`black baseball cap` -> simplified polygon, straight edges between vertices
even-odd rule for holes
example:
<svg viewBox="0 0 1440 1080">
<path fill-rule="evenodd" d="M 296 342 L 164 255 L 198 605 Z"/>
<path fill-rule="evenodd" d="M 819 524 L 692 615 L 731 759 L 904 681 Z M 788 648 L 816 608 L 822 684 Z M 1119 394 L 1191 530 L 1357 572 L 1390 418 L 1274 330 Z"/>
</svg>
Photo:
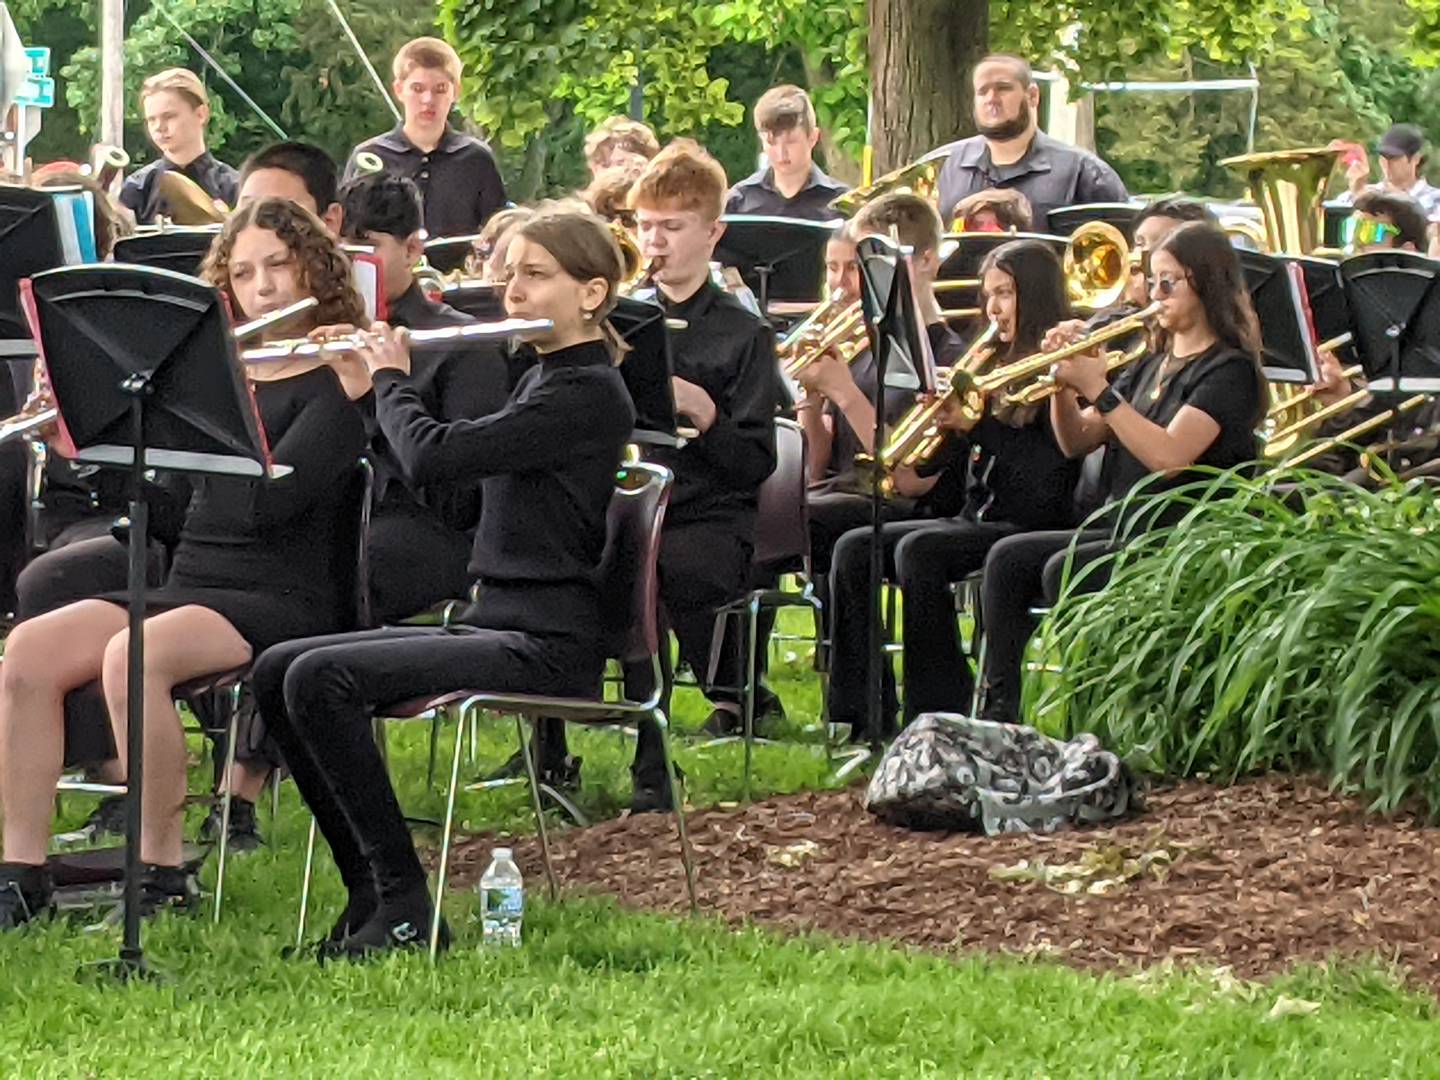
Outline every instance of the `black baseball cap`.
<svg viewBox="0 0 1440 1080">
<path fill-rule="evenodd" d="M 1423 151 L 1424 137 L 1419 127 L 1409 124 L 1396 124 L 1391 126 L 1378 143 L 1377 152 L 1383 157 L 1411 157 L 1419 155 Z"/>
</svg>

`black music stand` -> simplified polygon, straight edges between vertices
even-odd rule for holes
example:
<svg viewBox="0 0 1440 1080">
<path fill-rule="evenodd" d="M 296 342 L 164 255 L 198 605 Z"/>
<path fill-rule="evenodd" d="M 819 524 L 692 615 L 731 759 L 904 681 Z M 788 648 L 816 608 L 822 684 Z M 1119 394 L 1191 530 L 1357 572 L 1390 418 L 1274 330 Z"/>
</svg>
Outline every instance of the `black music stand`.
<svg viewBox="0 0 1440 1080">
<path fill-rule="evenodd" d="M 441 237 L 427 240 L 424 245 L 424 255 L 431 266 L 442 273 L 447 273 L 463 268 L 467 260 L 474 250 L 474 242 L 479 239 L 479 234 L 448 237 Z"/>
<path fill-rule="evenodd" d="M 123 942 L 118 959 L 104 964 L 104 971 L 124 979 L 147 974 L 140 934 L 139 887 L 144 761 L 144 620 L 146 616 L 148 513 L 144 495 L 146 467 L 202 473 L 275 479 L 291 470 L 270 464 L 265 437 L 239 360 L 222 298 L 214 288 L 182 275 L 152 268 L 95 265 L 51 270 L 21 283 L 21 300 L 49 376 L 59 414 L 59 437 L 75 460 L 127 468 L 131 484 L 128 537 L 128 757 Z"/>
<path fill-rule="evenodd" d="M 194 227 L 190 228 L 168 228 L 159 232 L 143 233 L 119 239 L 114 246 L 114 262 L 159 268 L 191 276 L 198 276 L 201 265 L 219 232 L 219 228 Z"/>
<path fill-rule="evenodd" d="M 1352 319 L 1355 349 L 1365 370 L 1372 394 L 1440 393 L 1440 262 L 1407 251 L 1385 250 L 1360 254 L 1341 261 L 1339 270 Z"/>
<path fill-rule="evenodd" d="M 726 228 L 716 246 L 714 258 L 723 265 L 737 268 L 744 281 L 755 293 L 763 314 L 768 314 L 771 301 L 817 301 L 824 292 L 824 248 L 844 224 L 840 219 L 822 222 L 763 215 L 727 215 L 722 218 Z"/>
<path fill-rule="evenodd" d="M 620 298 L 609 316 L 611 325 L 629 347 L 620 364 L 620 372 L 632 399 L 636 414 L 634 441 L 643 445 L 678 446 L 677 419 L 673 391 L 673 361 L 670 340 L 663 309 L 656 304 L 632 298 Z"/>
<path fill-rule="evenodd" d="M 1237 249 L 1245 280 L 1261 328 L 1263 373 L 1268 380 L 1281 383 L 1312 384 L 1317 380 L 1311 317 L 1306 298 L 1303 269 L 1294 260 L 1245 249 Z"/>
<path fill-rule="evenodd" d="M 1112 225 L 1121 231 L 1128 243 L 1133 241 L 1133 232 L 1136 221 L 1141 211 L 1140 207 L 1128 202 L 1113 203 L 1098 203 L 1076 204 L 1050 210 L 1047 216 L 1048 225 L 1053 233 L 1068 236 L 1083 224 L 1098 221 Z"/>
<path fill-rule="evenodd" d="M 0 185 L 0 358 L 29 364 L 36 356 L 30 330 L 20 307 L 18 283 L 25 278 L 64 265 L 65 257 L 57 204 L 46 191 L 11 185 Z"/>
<path fill-rule="evenodd" d="M 884 574 L 883 533 L 883 480 L 886 471 L 878 449 L 885 443 L 885 393 L 887 386 L 929 392 L 935 388 L 934 361 L 928 336 L 919 319 L 906 251 L 884 236 L 863 237 L 856 248 L 860 266 L 861 301 L 875 365 L 876 381 L 874 396 L 875 428 L 871 458 L 871 535 L 867 717 L 868 734 L 873 749 L 880 749 L 884 696 L 881 664 L 885 663 L 881 591 Z"/>
<path fill-rule="evenodd" d="M 1342 232 L 1345 220 L 1354 213 L 1354 205 L 1331 200 L 1323 203 L 1323 247 L 1338 250 L 1344 247 Z"/>
<path fill-rule="evenodd" d="M 480 321 L 497 321 L 507 317 L 504 306 L 504 287 L 498 284 L 482 282 L 477 279 L 444 287 L 442 298 L 445 303 Z"/>
<path fill-rule="evenodd" d="M 1066 238 L 1048 234 L 1013 232 L 963 232 L 946 234 L 942 239 L 940 251 L 941 261 L 937 271 L 935 288 L 943 310 L 950 311 L 978 308 L 980 291 L 979 270 L 986 257 L 999 246 L 1017 240 L 1035 240 L 1050 246 L 1057 256 L 1062 256 L 1067 244 Z"/>
</svg>

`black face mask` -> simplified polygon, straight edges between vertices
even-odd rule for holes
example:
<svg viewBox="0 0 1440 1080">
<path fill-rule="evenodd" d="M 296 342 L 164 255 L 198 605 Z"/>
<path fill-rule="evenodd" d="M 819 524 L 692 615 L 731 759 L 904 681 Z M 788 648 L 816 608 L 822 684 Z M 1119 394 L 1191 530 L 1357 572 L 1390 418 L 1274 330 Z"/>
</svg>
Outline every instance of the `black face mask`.
<svg viewBox="0 0 1440 1080">
<path fill-rule="evenodd" d="M 1029 101 L 1024 99 L 1017 115 L 1010 120 L 991 125 L 987 125 L 977 122 L 977 132 L 988 139 L 1003 141 L 1015 138 L 1024 133 L 1030 127 L 1032 116 Z"/>
</svg>

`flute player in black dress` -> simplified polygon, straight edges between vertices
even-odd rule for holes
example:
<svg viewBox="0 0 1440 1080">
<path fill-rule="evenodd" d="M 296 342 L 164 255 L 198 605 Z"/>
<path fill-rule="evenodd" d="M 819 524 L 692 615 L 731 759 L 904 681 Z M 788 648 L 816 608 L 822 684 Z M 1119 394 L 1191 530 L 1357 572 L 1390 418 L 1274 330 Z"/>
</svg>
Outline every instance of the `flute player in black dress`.
<svg viewBox="0 0 1440 1080">
<path fill-rule="evenodd" d="M 145 761 L 142 901 L 148 910 L 193 903 L 196 888 L 180 868 L 187 754 L 171 688 L 190 679 L 243 665 L 272 643 L 343 627 L 348 598 L 328 563 L 341 529 L 354 526 L 345 493 L 365 439 L 363 422 L 334 369 L 323 358 L 303 358 L 251 369 L 255 398 L 275 462 L 292 466 L 295 473 L 279 484 L 231 477 L 198 477 L 166 584 L 150 592 L 145 630 Z M 4 862 L 0 864 L 0 929 L 19 925 L 48 908 L 51 890 L 44 865 L 62 756 L 64 694 L 99 677 L 123 760 L 126 717 L 127 615 L 122 595 L 73 603 L 25 622 L 10 635 L 0 672 L 0 805 L 4 818 Z M 363 310 L 343 254 L 313 215 L 287 202 L 266 199 L 237 210 L 217 239 L 201 273 L 228 293 L 239 315 L 255 318 L 311 295 L 326 297 L 316 315 L 328 323 L 357 318 Z"/>
</svg>

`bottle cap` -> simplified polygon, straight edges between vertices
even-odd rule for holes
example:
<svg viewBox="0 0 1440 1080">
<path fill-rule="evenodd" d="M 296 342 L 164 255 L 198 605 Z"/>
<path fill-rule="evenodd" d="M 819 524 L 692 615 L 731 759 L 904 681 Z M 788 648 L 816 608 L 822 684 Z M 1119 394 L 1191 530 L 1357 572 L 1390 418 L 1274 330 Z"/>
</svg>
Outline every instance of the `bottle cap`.
<svg viewBox="0 0 1440 1080">
<path fill-rule="evenodd" d="M 511 848 L 507 847 L 497 847 L 492 850 L 492 859 L 496 860 L 509 859 L 513 858 L 513 852 Z"/>
</svg>

